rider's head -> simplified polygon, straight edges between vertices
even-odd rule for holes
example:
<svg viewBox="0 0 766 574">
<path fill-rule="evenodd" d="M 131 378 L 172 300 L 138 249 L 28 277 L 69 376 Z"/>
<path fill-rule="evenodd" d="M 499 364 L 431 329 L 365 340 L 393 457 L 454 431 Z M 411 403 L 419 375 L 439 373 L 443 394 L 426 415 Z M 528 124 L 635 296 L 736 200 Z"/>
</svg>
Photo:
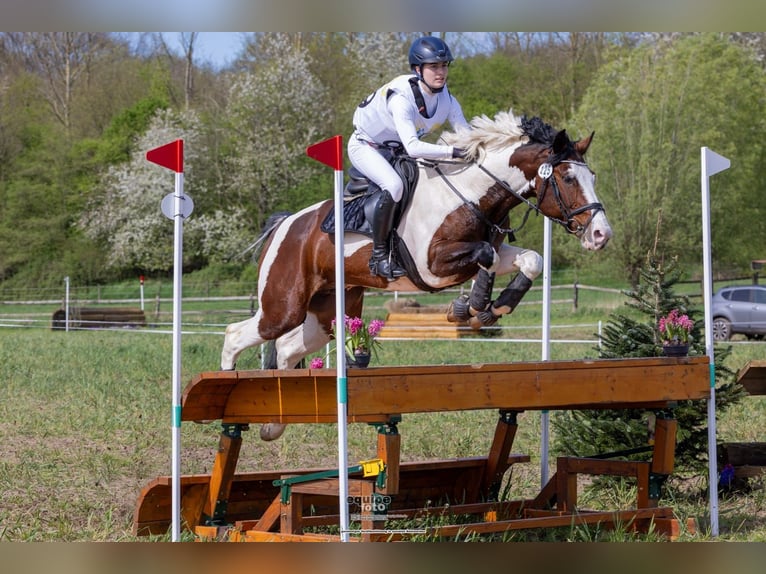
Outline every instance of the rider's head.
<svg viewBox="0 0 766 574">
<path fill-rule="evenodd" d="M 434 36 L 425 36 L 413 41 L 409 51 L 409 63 L 412 71 L 432 92 L 437 93 L 443 90 L 446 80 L 448 67 L 453 60 L 450 49 L 444 41 Z"/>
</svg>

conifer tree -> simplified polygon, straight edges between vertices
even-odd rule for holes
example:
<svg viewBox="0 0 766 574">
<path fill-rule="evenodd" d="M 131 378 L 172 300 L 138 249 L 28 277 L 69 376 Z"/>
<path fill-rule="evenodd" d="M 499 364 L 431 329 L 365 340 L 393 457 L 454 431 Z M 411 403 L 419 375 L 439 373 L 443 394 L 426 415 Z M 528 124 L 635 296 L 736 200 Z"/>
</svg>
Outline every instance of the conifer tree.
<svg viewBox="0 0 766 574">
<path fill-rule="evenodd" d="M 703 472 L 707 465 L 707 401 L 680 401 L 671 411 L 653 413 L 639 409 L 564 411 L 556 412 L 551 420 L 555 435 L 553 450 L 562 454 L 581 456 L 637 450 L 647 447 L 641 452 L 620 457 L 632 460 L 648 460 L 651 455 L 648 440 L 648 423 L 652 416 L 667 416 L 677 420 L 676 466 L 679 471 Z M 674 288 L 682 277 L 677 258 L 658 255 L 655 242 L 654 249 L 648 253 L 637 286 L 624 292 L 629 299 L 625 304 L 646 316 L 646 321 L 642 322 L 617 311 L 612 314 L 600 337 L 601 345 L 598 349 L 600 358 L 622 358 L 662 356 L 662 346 L 657 327 L 660 318 L 675 308 L 695 322 L 690 337 L 690 355 L 705 355 L 705 344 L 702 329 L 704 321 L 703 312 L 689 303 L 689 297 L 676 294 Z M 742 388 L 734 382 L 734 372 L 723 364 L 731 352 L 731 346 L 715 348 L 716 409 L 718 416 L 745 395 Z"/>
</svg>

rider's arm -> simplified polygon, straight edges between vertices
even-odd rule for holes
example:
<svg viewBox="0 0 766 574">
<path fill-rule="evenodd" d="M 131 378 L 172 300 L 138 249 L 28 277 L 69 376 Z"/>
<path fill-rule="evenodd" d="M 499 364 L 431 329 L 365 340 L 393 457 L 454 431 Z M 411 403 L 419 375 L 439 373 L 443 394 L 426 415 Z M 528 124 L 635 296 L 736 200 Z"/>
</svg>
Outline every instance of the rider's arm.
<svg viewBox="0 0 766 574">
<path fill-rule="evenodd" d="M 449 118 L 450 126 L 451 124 L 453 130 L 457 130 L 459 127 L 462 128 L 470 129 L 470 126 L 465 118 L 460 104 L 457 99 L 450 95 L 451 100 L 451 104 Z"/>
<path fill-rule="evenodd" d="M 429 159 L 448 159 L 452 157 L 453 146 L 433 144 L 420 140 L 416 128 L 415 119 L 418 112 L 414 107 L 405 97 L 395 93 L 389 99 L 388 106 L 392 116 L 397 132 L 406 151 L 411 157 Z"/>
</svg>

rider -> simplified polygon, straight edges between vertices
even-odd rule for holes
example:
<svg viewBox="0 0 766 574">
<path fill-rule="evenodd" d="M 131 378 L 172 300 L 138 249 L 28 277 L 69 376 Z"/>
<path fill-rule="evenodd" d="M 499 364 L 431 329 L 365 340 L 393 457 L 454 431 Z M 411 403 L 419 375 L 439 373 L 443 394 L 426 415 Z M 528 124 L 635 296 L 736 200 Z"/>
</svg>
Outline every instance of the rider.
<svg viewBox="0 0 766 574">
<path fill-rule="evenodd" d="M 441 128 L 446 121 L 455 129 L 468 126 L 459 103 L 449 92 L 446 86 L 449 65 L 454 59 L 445 41 L 433 36 L 424 36 L 414 41 L 409 50 L 410 74 L 398 76 L 374 92 L 358 105 L 353 117 L 354 132 L 349 140 L 348 152 L 351 163 L 369 179 L 383 190 L 372 217 L 373 249 L 370 264 L 371 274 L 393 279 L 407 274 L 391 255 L 391 234 L 395 208 L 403 194 L 403 182 L 386 158 L 377 150 L 385 148 L 384 144 L 400 143 L 411 158 L 437 159 L 463 158 L 466 151 L 447 145 L 440 145 L 423 142 L 420 138 Z"/>
</svg>

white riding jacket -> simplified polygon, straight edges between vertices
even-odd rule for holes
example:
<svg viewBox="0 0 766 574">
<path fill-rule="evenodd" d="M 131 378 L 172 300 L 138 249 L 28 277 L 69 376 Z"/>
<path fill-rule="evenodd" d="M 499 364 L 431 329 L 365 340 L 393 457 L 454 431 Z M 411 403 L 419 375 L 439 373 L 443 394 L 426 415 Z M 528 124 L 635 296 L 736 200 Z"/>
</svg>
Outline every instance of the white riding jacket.
<svg viewBox="0 0 766 574">
<path fill-rule="evenodd" d="M 402 192 L 402 182 L 399 176 L 372 144 L 380 144 L 391 141 L 401 143 L 410 157 L 428 159 L 451 159 L 453 146 L 428 143 L 421 140 L 424 135 L 440 131 L 448 121 L 454 130 L 458 126 L 469 127 L 459 103 L 449 92 L 446 86 L 441 92 L 434 94 L 420 90 L 416 75 L 409 74 L 398 76 L 368 96 L 357 108 L 353 117 L 355 131 L 348 143 L 349 158 L 356 168 L 382 188 L 390 192 L 394 200 L 399 202 Z M 418 87 L 425 113 L 420 112 L 412 83 Z"/>
<path fill-rule="evenodd" d="M 422 136 L 441 130 L 447 121 L 453 129 L 459 126 L 468 127 L 459 102 L 450 94 L 446 86 L 441 92 L 435 94 L 421 91 L 426 110 L 424 116 L 419 110 L 410 80 L 417 84 L 417 76 L 410 74 L 397 77 L 374 92 L 359 105 L 354 113 L 353 120 L 357 135 L 363 139 L 379 144 L 388 141 L 397 141 L 402 143 L 408 155 L 428 159 L 447 159 L 452 157 L 452 146 L 433 144 L 421 141 Z"/>
</svg>

